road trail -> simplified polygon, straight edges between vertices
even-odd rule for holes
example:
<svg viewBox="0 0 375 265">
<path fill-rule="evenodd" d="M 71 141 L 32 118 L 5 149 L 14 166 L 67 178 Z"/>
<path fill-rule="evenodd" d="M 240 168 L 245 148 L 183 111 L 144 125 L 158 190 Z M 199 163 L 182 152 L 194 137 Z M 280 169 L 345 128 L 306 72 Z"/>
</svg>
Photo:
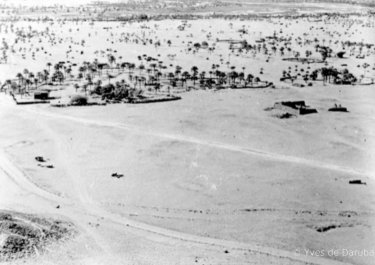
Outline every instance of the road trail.
<svg viewBox="0 0 375 265">
<path fill-rule="evenodd" d="M 374 172 L 364 171 L 360 169 L 345 167 L 337 165 L 325 163 L 321 161 L 316 161 L 298 157 L 279 154 L 251 148 L 245 148 L 234 145 L 212 141 L 204 140 L 177 134 L 171 134 L 148 130 L 146 128 L 120 123 L 92 120 L 74 117 L 71 116 L 53 113 L 39 109 L 31 108 L 24 108 L 29 112 L 46 116 L 58 119 L 64 119 L 88 125 L 92 125 L 102 127 L 108 127 L 121 129 L 131 131 L 140 134 L 163 138 L 206 146 L 229 150 L 235 152 L 239 152 L 250 155 L 254 155 L 270 159 L 304 165 L 311 167 L 331 170 L 349 174 L 371 177 L 374 177 Z M 13 107 L 17 107 L 13 105 Z"/>
<path fill-rule="evenodd" d="M 218 239 L 188 234 L 150 225 L 129 219 L 106 211 L 97 205 L 88 194 L 85 186 L 80 178 L 79 170 L 74 168 L 67 171 L 75 187 L 78 195 L 79 201 L 60 197 L 40 188 L 27 179 L 25 173 L 14 164 L 7 156 L 5 152 L 0 151 L 0 167 L 6 174 L 10 178 L 20 187 L 26 191 L 30 192 L 50 202 L 63 205 L 65 215 L 72 219 L 84 228 L 85 224 L 80 221 L 82 214 L 90 215 L 105 219 L 114 223 L 144 231 L 150 233 L 150 237 L 158 236 L 201 244 L 220 246 L 232 249 L 248 250 L 286 259 L 313 264 L 345 264 L 338 261 L 303 255 L 295 255 L 294 253 L 282 250 L 265 247 L 259 245 Z M 259 150 L 245 149 L 235 146 L 219 143 L 200 140 L 179 135 L 163 134 L 165 133 L 146 132 L 142 129 L 137 127 L 121 124 L 88 120 L 27 108 L 28 112 L 60 119 L 64 119 L 89 125 L 103 126 L 124 129 L 165 138 L 205 145 L 217 148 L 257 155 L 269 158 L 286 161 L 339 170 L 346 172 L 359 173 L 355 170 L 347 169 L 330 165 L 322 165 L 312 161 L 258 151 Z M 61 160 L 68 159 L 71 151 L 68 143 L 63 139 L 54 137 L 57 147 L 61 152 Z M 99 246 L 107 246 L 95 232 L 87 228 L 87 224 L 85 229 L 90 236 L 92 236 Z M 103 251 L 108 255 L 112 255 L 111 249 L 107 247 L 102 247 Z M 70 164 L 66 164 L 66 168 L 71 168 Z"/>
<path fill-rule="evenodd" d="M 0 168 L 20 186 L 24 189 L 50 201 L 67 205 L 66 210 L 71 214 L 67 214 L 70 218 L 75 215 L 74 221 L 78 222 L 82 227 L 85 224 L 80 224 L 78 213 L 84 213 L 94 215 L 98 217 L 106 219 L 118 224 L 123 225 L 145 231 L 153 234 L 195 243 L 220 246 L 233 249 L 249 250 L 282 258 L 304 262 L 311 264 L 347 264 L 341 262 L 304 255 L 298 256 L 291 252 L 260 246 L 258 245 L 218 239 L 187 234 L 154 226 L 128 219 L 106 211 L 101 208 L 93 202 L 89 203 L 84 200 L 79 203 L 75 202 L 74 203 L 39 188 L 29 181 L 28 181 L 23 172 L 12 163 L 3 152 L 0 152 Z M 86 229 L 85 230 L 97 241 L 98 245 L 105 246 L 105 244 L 101 244 L 96 234 Z M 104 250 L 109 256 L 111 253 L 110 249 L 104 248 Z"/>
</svg>

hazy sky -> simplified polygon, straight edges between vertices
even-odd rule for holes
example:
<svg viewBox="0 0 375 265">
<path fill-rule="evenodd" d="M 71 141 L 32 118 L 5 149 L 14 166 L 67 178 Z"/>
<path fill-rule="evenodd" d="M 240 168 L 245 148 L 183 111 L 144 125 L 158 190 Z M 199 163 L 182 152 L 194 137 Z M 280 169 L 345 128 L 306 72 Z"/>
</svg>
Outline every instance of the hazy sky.
<svg viewBox="0 0 375 265">
<path fill-rule="evenodd" d="M 92 2 L 92 0 L 0 0 L 0 3 L 5 3 L 19 5 L 17 4 L 26 5 L 49 5 L 59 4 L 71 6 L 72 5 L 77 5 L 86 4 Z M 120 2 L 117 0 L 107 0 L 105 1 L 112 2 Z"/>
</svg>

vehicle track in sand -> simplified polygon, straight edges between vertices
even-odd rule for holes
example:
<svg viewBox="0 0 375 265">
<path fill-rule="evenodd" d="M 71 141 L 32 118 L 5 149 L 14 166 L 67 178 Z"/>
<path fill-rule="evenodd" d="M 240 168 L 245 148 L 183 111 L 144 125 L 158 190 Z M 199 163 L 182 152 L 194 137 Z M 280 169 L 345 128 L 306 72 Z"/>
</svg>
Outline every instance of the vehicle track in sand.
<svg viewBox="0 0 375 265">
<path fill-rule="evenodd" d="M 91 214 L 111 221 L 118 224 L 145 231 L 155 235 L 201 244 L 219 246 L 235 249 L 247 250 L 264 254 L 270 255 L 284 259 L 295 261 L 304 262 L 308 264 L 319 264 L 323 265 L 334 264 L 348 264 L 334 260 L 302 255 L 298 256 L 291 252 L 252 244 L 218 239 L 193 235 L 166 229 L 131 220 L 106 211 L 101 208 L 94 203 L 80 202 L 73 202 L 50 193 L 37 187 L 26 178 L 23 172 L 12 163 L 3 152 L 0 151 L 0 168 L 22 188 L 50 201 L 63 204 L 73 206 L 75 205 L 72 210 L 66 209 L 70 212 L 69 217 L 82 226 L 85 225 L 79 221 L 80 219 L 77 210 L 82 214 Z M 85 228 L 84 229 L 108 255 L 111 255 L 111 250 L 107 247 L 105 242 L 92 231 Z M 86 211 L 82 213 L 82 207 Z"/>
<path fill-rule="evenodd" d="M 41 124 L 44 130 L 51 138 L 55 144 L 56 151 L 57 157 L 56 157 L 59 162 L 59 166 L 63 167 L 67 175 L 75 190 L 76 195 L 79 200 L 80 204 L 85 206 L 87 209 L 87 205 L 94 205 L 95 203 L 92 198 L 89 194 L 85 183 L 82 176 L 81 171 L 73 162 L 76 157 L 75 155 L 80 147 L 82 147 L 83 143 L 82 141 L 75 142 L 75 145 L 72 145 L 69 140 L 69 139 L 61 135 L 56 134 L 47 124 Z M 97 244 L 107 255 L 114 256 L 114 254 L 108 246 L 108 243 L 94 231 L 89 227 L 85 225 L 82 221 L 77 218 L 76 222 L 94 239 Z M 88 140 L 91 138 L 85 137 L 84 140 Z"/>
<path fill-rule="evenodd" d="M 106 211 L 97 205 L 88 194 L 77 169 L 73 169 L 69 174 L 76 188 L 78 195 L 79 201 L 73 201 L 53 194 L 40 188 L 27 179 L 25 173 L 14 164 L 7 156 L 4 152 L 0 150 L 0 168 L 23 189 L 50 201 L 71 207 L 66 207 L 66 211 L 70 212 L 69 217 L 82 226 L 86 226 L 80 220 L 80 215 L 85 214 L 93 215 L 121 225 L 145 231 L 150 233 L 150 237 L 159 236 L 200 244 L 219 246 L 234 249 L 246 250 L 270 255 L 291 261 L 297 261 L 312 264 L 347 264 L 338 261 L 310 256 L 300 255 L 287 251 L 265 247 L 254 244 L 231 241 L 193 235 L 166 229 L 132 220 Z M 112 127 L 117 128 L 135 131 L 141 133 L 160 137 L 205 145 L 213 147 L 252 154 L 256 154 L 275 159 L 289 160 L 283 157 L 254 150 L 247 150 L 239 147 L 218 143 L 205 141 L 178 135 L 173 135 L 150 132 L 146 132 L 140 128 L 121 124 L 93 121 L 56 114 L 54 114 L 43 111 L 28 108 L 26 109 L 30 112 L 55 118 L 61 118 L 89 125 Z M 72 150 L 68 142 L 60 137 L 52 137 L 56 144 L 57 149 L 61 151 L 61 159 L 67 158 Z M 85 229 L 107 255 L 112 255 L 111 249 L 109 249 L 101 237 L 93 231 Z M 296 161 L 301 163 L 301 161 L 292 159 L 292 162 Z M 65 166 L 70 168 L 70 163 Z"/>
<path fill-rule="evenodd" d="M 59 119 L 64 119 L 79 123 L 101 127 L 110 127 L 135 132 L 139 134 L 147 135 L 162 138 L 196 144 L 209 147 L 218 148 L 241 153 L 258 156 L 274 160 L 287 162 L 304 165 L 312 167 L 337 171 L 354 175 L 374 177 L 374 172 L 364 171 L 360 169 L 341 166 L 327 163 L 320 161 L 313 160 L 292 156 L 274 153 L 252 148 L 245 148 L 234 145 L 219 142 L 197 139 L 199 138 L 189 137 L 182 135 L 165 133 L 136 126 L 120 123 L 91 120 L 53 113 L 38 109 L 26 107 L 26 111 Z M 17 108 L 16 106 L 8 103 L 7 105 Z"/>
</svg>

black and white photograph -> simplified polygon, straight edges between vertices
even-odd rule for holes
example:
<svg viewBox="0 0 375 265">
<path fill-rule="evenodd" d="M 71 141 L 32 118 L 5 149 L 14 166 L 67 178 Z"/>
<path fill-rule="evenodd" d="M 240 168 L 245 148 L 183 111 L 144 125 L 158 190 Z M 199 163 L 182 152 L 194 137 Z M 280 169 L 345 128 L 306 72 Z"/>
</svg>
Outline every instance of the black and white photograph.
<svg viewBox="0 0 375 265">
<path fill-rule="evenodd" d="M 374 265 L 375 259 L 375 0 L 15 0 L 0 0 L 0 264 L 9 265 L 284 265 Z"/>
</svg>

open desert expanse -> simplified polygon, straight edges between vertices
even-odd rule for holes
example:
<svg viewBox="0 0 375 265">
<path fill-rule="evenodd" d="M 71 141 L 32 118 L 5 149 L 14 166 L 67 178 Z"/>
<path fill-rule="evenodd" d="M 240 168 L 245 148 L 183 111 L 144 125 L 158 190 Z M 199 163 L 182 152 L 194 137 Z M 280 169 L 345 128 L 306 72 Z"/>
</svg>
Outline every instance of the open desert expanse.
<svg viewBox="0 0 375 265">
<path fill-rule="evenodd" d="M 0 260 L 8 264 L 373 264 L 375 249 L 375 115 L 375 51 L 374 46 L 375 12 L 368 7 L 339 4 L 253 4 L 245 3 L 241 12 L 236 5 L 217 4 L 218 14 L 214 15 L 204 9 L 196 13 L 198 17 L 152 17 L 157 11 L 149 11 L 149 18 L 140 20 L 64 19 L 65 10 L 60 9 L 44 14 L 50 19 L 37 19 L 45 13 L 21 8 L 19 19 L 3 14 L 0 29 L 2 55 L 0 69 Z M 299 101 L 297 110 L 280 102 Z M 42 101 L 35 97 L 43 92 L 49 94 Z M 15 237 L 12 250 L 6 243 Z M 107 15 L 122 12 L 108 9 Z M 159 12 L 163 16 L 171 10 L 164 9 Z M 329 250 L 337 250 L 338 255 L 331 255 Z M 189 12 L 197 6 L 187 6 Z"/>
</svg>

